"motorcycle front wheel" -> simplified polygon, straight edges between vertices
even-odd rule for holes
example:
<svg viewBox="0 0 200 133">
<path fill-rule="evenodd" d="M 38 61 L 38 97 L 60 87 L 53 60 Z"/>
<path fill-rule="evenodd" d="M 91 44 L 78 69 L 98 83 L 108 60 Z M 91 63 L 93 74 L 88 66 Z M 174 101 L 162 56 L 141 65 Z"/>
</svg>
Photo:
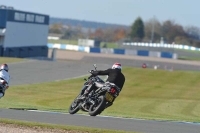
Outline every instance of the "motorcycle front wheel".
<svg viewBox="0 0 200 133">
<path fill-rule="evenodd" d="M 103 96 L 99 96 L 98 98 L 98 102 L 95 104 L 91 106 L 90 105 L 89 112 L 90 117 L 91 116 L 95 116 L 99 114 L 105 109 L 106 101 L 105 97 Z"/>
<path fill-rule="evenodd" d="M 80 109 L 81 104 L 79 100 L 77 98 L 81 95 L 78 95 L 71 104 L 68 111 L 70 114 L 74 114 L 78 112 Z"/>
</svg>

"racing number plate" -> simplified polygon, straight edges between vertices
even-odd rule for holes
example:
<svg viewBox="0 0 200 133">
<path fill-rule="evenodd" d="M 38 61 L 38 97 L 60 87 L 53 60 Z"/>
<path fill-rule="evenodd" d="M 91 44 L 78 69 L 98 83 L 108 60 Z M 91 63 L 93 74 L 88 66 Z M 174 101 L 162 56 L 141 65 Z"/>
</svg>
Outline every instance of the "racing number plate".
<svg viewBox="0 0 200 133">
<path fill-rule="evenodd" d="M 110 94 L 107 92 L 106 93 L 106 100 L 110 102 L 113 102 L 114 97 Z"/>
</svg>

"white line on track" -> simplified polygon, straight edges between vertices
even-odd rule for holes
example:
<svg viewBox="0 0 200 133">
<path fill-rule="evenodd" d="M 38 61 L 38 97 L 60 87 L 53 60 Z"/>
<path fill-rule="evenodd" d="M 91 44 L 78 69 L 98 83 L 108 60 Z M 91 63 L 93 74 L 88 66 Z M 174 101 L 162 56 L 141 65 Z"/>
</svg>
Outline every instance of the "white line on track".
<svg viewBox="0 0 200 133">
<path fill-rule="evenodd" d="M 198 122 L 194 122 L 180 121 L 165 120 L 149 120 L 145 119 L 133 118 L 128 118 L 118 117 L 110 116 L 106 116 L 100 115 L 102 116 L 97 116 L 95 117 L 108 118 L 118 119 L 129 120 L 133 120 L 148 121 L 163 122 L 174 123 L 189 124 L 196 125 L 200 125 L 200 123 Z M 68 114 L 70 113 L 55 112 L 48 111 L 36 110 L 28 110 L 26 111 L 37 112 L 51 113 L 54 114 Z M 75 115 L 85 116 L 89 116 L 91 115 L 81 114 L 72 114 Z"/>
</svg>

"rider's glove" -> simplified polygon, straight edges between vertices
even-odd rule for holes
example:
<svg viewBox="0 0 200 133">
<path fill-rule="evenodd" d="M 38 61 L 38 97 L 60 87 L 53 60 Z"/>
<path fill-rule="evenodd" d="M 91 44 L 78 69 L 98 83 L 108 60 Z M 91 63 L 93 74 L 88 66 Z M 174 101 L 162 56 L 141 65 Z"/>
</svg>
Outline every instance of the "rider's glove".
<svg viewBox="0 0 200 133">
<path fill-rule="evenodd" d="M 92 70 L 88 71 L 92 74 L 94 71 L 95 70 Z"/>
<path fill-rule="evenodd" d="M 98 72 L 93 70 L 92 69 L 91 74 L 95 76 L 98 75 Z"/>
<path fill-rule="evenodd" d="M 87 71 L 92 74 L 91 75 L 91 76 L 88 77 L 89 80 L 90 78 L 96 76 L 94 75 L 93 74 L 94 70 Z"/>
</svg>

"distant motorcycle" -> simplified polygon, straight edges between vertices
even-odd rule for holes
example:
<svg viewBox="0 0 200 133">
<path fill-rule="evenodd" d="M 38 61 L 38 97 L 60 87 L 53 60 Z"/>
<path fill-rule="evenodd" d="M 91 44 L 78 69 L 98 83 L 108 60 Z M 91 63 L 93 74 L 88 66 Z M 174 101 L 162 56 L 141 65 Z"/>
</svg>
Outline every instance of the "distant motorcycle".
<svg viewBox="0 0 200 133">
<path fill-rule="evenodd" d="M 5 90 L 8 89 L 9 86 L 8 86 L 7 82 L 3 79 L 0 78 L 0 92 L 4 92 L 2 93 L 0 93 L 1 96 L 3 96 L 3 93 L 5 93 Z"/>
<path fill-rule="evenodd" d="M 91 75 L 87 78 L 89 79 L 84 79 L 86 82 L 83 84 L 88 87 L 93 84 L 95 84 L 95 88 L 88 94 L 84 100 L 80 100 L 81 94 L 78 95 L 71 104 L 69 108 L 69 112 L 70 114 L 74 114 L 81 110 L 89 113 L 90 116 L 94 116 L 98 115 L 105 109 L 111 105 L 115 99 L 119 94 L 120 90 L 120 88 L 115 85 L 115 84 L 107 82 L 104 82 L 100 77 L 92 75 Z M 95 71 L 97 67 L 95 63 L 94 65 Z M 93 70 L 91 70 L 90 73 L 92 73 Z"/>
</svg>

